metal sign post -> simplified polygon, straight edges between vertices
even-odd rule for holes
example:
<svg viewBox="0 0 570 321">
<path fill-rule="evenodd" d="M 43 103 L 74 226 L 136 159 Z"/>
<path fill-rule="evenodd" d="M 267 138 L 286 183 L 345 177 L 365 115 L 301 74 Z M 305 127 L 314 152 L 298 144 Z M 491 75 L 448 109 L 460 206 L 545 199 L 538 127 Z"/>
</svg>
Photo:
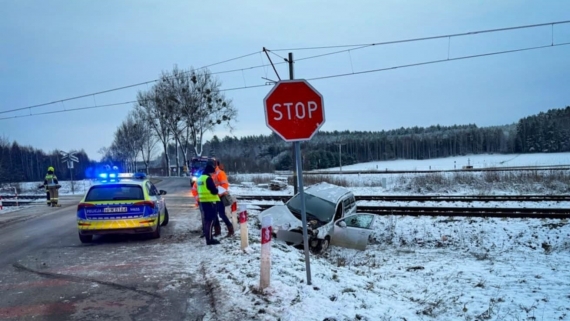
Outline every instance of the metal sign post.
<svg viewBox="0 0 570 321">
<path fill-rule="evenodd" d="M 311 274 L 309 254 L 308 233 L 306 213 L 306 209 L 305 196 L 302 175 L 302 166 L 301 157 L 300 142 L 297 141 L 292 144 L 294 144 L 296 160 L 297 180 L 299 187 L 299 194 L 301 201 L 301 212 L 303 235 L 304 251 L 305 257 L 305 261 L 307 280 L 307 284 L 310 285 L 312 284 L 311 279 Z"/>
<path fill-rule="evenodd" d="M 307 276 L 307 284 L 311 286 L 311 279 L 309 249 L 308 230 L 307 225 L 305 196 L 302 179 L 302 160 L 301 155 L 300 142 L 310 140 L 325 122 L 324 105 L 324 101 L 322 95 L 305 80 L 300 79 L 296 80 L 291 79 L 289 80 L 280 80 L 264 99 L 264 108 L 267 126 L 287 142 L 293 142 L 296 166 L 296 175 L 298 187 L 298 191 L 301 201 L 301 220 L 302 220 L 305 261 Z M 290 77 L 293 79 L 292 53 L 289 54 Z"/>
<path fill-rule="evenodd" d="M 70 171 L 71 185 L 71 190 L 73 195 L 74 193 L 74 186 L 73 175 L 73 171 L 74 165 L 73 167 L 73 162 L 79 162 L 78 158 L 75 156 L 76 152 L 71 152 L 66 153 L 62 151 L 59 152 L 62 156 L 62 161 L 63 163 L 67 162 L 67 167 Z"/>
</svg>

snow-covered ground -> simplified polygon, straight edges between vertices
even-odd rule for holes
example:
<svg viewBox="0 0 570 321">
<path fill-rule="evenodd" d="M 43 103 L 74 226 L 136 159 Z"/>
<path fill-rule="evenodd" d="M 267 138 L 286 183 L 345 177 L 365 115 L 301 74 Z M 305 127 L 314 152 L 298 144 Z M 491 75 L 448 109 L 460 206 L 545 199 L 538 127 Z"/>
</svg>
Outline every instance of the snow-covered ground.
<svg viewBox="0 0 570 321">
<path fill-rule="evenodd" d="M 460 169 L 464 166 L 470 165 L 476 168 L 505 167 L 528 166 L 547 166 L 570 165 L 570 153 L 565 152 L 563 153 L 547 153 L 525 154 L 483 154 L 421 160 L 378 161 L 342 166 L 342 169 L 347 171 L 370 170 L 386 170 L 390 171 L 401 170 L 443 170 Z M 340 170 L 339 166 L 325 170 Z"/>
<path fill-rule="evenodd" d="M 570 320 L 570 227 L 567 220 L 400 217 L 396 216 L 379 217 L 375 225 L 376 241 L 363 252 L 333 247 L 323 256 L 311 255 L 312 286 L 307 286 L 303 252 L 275 241 L 272 247 L 272 284 L 264 291 L 258 291 L 260 269 L 259 265 L 260 235 L 258 211 L 250 209 L 251 254 L 242 254 L 236 247 L 222 246 L 225 256 L 212 258 L 206 246 L 199 248 L 200 261 L 217 269 L 223 277 L 208 276 L 216 281 L 227 300 L 220 302 L 222 311 L 241 311 L 244 320 L 527 320 Z M 481 194 L 481 185 L 464 184 L 450 188 L 444 184 L 435 190 L 407 188 L 414 175 L 361 175 L 343 175 L 356 195 L 391 194 Z M 484 163 L 488 166 L 525 166 L 570 164 L 570 153 L 553 154 L 468 156 L 473 166 Z M 385 168 L 402 170 L 445 169 L 466 165 L 468 157 L 437 160 L 381 162 Z M 486 194 L 560 193 L 548 188 L 547 184 L 533 183 L 534 188 L 508 181 L 501 183 L 482 183 Z M 568 202 L 527 203 L 515 202 L 487 203 L 430 203 L 421 204 L 409 203 L 405 205 L 495 207 L 570 207 Z M 269 191 L 247 181 L 260 175 L 239 175 L 238 184 L 230 188 L 235 195 L 292 194 L 291 186 L 285 191 Z M 351 170 L 373 169 L 376 163 L 352 165 Z M 384 202 L 361 202 L 360 205 L 382 205 Z M 473 173 L 474 181 L 482 180 L 482 173 Z M 380 186 L 382 176 L 387 178 L 386 188 Z M 264 175 L 269 181 L 275 175 Z"/>
<path fill-rule="evenodd" d="M 203 320 L 319 320 L 408 320 L 545 320 L 570 320 L 570 228 L 568 220 L 383 216 L 376 219 L 375 240 L 364 252 L 333 247 L 324 255 L 310 255 L 312 285 L 307 285 L 303 251 L 276 241 L 272 242 L 271 285 L 262 292 L 259 288 L 260 262 L 260 232 L 259 211 L 250 207 L 248 224 L 250 245 L 247 252 L 240 251 L 239 236 L 233 239 L 222 239 L 222 244 L 214 247 L 203 244 L 203 239 L 191 239 L 192 244 L 174 244 L 164 249 L 166 262 L 182 269 L 187 275 L 199 275 L 211 288 L 213 295 L 212 307 L 203 307 L 207 314 Z M 377 193 L 404 194 L 476 194 L 481 186 L 465 183 L 450 188 L 448 183 L 463 182 L 451 180 L 430 189 L 407 188 L 416 181 L 412 176 L 389 176 L 369 175 L 348 175 L 350 187 L 357 195 L 372 195 Z M 570 153 L 555 154 L 501 155 L 507 166 L 570 164 Z M 249 182 L 255 178 L 272 179 L 274 174 L 234 175 L 230 190 L 234 195 L 255 194 L 292 194 L 292 187 L 285 191 L 269 191 Z M 392 162 L 389 169 L 417 169 L 453 167 L 453 158 L 441 160 L 416 161 L 412 164 L 406 161 Z M 507 183 L 480 183 L 487 194 L 519 194 L 529 192 L 525 184 Z M 199 229 L 197 217 L 181 216 L 173 219 L 174 233 Z M 558 185 L 541 184 L 539 179 L 529 191 L 549 193 L 561 193 Z M 507 206 L 569 207 L 568 203 L 547 202 L 527 204 L 512 203 Z M 380 187 L 381 177 L 387 177 L 387 187 Z M 480 157 L 469 156 L 472 165 L 474 161 Z M 485 207 L 498 205 L 486 202 Z M 470 204 L 477 207 L 485 204 Z"/>
<path fill-rule="evenodd" d="M 213 298 L 211 307 L 204 308 L 207 314 L 204 320 L 269 320 L 274 321 L 319 320 L 570 320 L 570 228 L 567 221 L 530 219 L 436 218 L 423 218 L 389 216 L 379 218 L 375 227 L 375 242 L 364 251 L 359 251 L 332 247 L 323 255 L 310 255 L 311 285 L 307 285 L 303 251 L 274 240 L 271 249 L 271 284 L 266 290 L 260 291 L 260 225 L 257 211 L 249 210 L 250 219 L 248 223 L 250 247 L 246 253 L 240 251 L 239 237 L 231 240 L 222 239 L 222 245 L 211 247 L 196 239 L 192 245 L 177 244 L 167 250 L 168 263 L 182 267 L 188 275 L 197 275 L 210 286 Z M 197 220 L 183 218 L 174 225 L 178 230 L 198 230 Z"/>
</svg>

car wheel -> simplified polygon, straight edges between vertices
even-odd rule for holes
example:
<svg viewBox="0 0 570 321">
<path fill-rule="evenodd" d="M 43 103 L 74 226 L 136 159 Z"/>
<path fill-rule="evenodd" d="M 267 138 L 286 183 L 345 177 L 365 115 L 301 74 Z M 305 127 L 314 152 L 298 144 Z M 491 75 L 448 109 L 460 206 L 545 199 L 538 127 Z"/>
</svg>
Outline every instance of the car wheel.
<svg viewBox="0 0 570 321">
<path fill-rule="evenodd" d="M 152 239 L 156 239 L 160 238 L 160 230 L 161 224 L 157 222 L 157 226 L 155 231 L 151 233 L 151 237 Z M 159 215 L 158 220 L 160 220 L 160 216 Z"/>
<path fill-rule="evenodd" d="M 330 242 L 330 237 L 328 236 L 324 238 L 326 239 L 320 240 L 319 240 L 316 246 L 312 248 L 314 254 L 322 254 L 329 248 Z"/>
<path fill-rule="evenodd" d="M 93 239 L 93 235 L 83 235 L 79 233 L 79 238 L 82 243 L 91 243 Z"/>
<path fill-rule="evenodd" d="M 168 210 L 169 209 L 165 208 L 165 212 L 163 221 L 161 225 L 164 226 L 166 226 L 168 224 L 169 220 L 169 215 Z"/>
</svg>

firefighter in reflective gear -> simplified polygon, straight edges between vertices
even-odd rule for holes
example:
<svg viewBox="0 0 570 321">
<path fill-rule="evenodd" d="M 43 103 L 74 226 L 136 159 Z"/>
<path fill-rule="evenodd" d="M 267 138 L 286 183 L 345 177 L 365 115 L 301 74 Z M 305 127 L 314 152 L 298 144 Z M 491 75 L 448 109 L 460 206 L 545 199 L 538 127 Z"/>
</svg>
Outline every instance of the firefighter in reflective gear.
<svg viewBox="0 0 570 321">
<path fill-rule="evenodd" d="M 226 191 L 218 195 L 221 198 L 224 194 L 228 194 L 229 182 L 226 173 L 219 167 L 221 166 L 220 161 L 216 159 L 215 162 L 215 172 L 213 176 L 213 179 L 217 187 L 223 187 Z M 228 230 L 227 237 L 234 236 L 234 231 L 233 226 L 226 214 L 226 208 L 221 200 L 218 205 L 218 213 L 219 217 L 223 220 Z M 219 219 L 215 224 L 218 233 L 221 229 Z"/>
<path fill-rule="evenodd" d="M 195 181 L 192 185 L 191 193 L 195 199 L 196 203 L 195 205 L 199 208 L 201 216 L 202 227 L 202 231 L 204 227 L 204 214 L 201 207 L 200 207 L 198 191 L 197 186 L 197 181 Z M 205 237 L 205 234 L 203 232 L 202 235 L 199 237 L 201 238 Z"/>
<path fill-rule="evenodd" d="M 197 189 L 200 206 L 204 215 L 203 232 L 205 236 L 207 245 L 221 244 L 218 240 L 214 239 L 212 233 L 212 229 L 214 222 L 217 218 L 217 204 L 220 200 L 218 194 L 218 190 L 211 176 L 215 170 L 214 166 L 207 164 L 202 174 L 197 181 Z"/>
<path fill-rule="evenodd" d="M 47 205 L 50 206 L 57 206 L 58 202 L 58 189 L 52 186 L 59 185 L 57 177 L 54 173 L 54 167 L 50 166 L 44 179 L 44 182 L 42 186 L 45 187 L 47 201 Z M 51 185 L 52 187 L 50 188 Z"/>
</svg>

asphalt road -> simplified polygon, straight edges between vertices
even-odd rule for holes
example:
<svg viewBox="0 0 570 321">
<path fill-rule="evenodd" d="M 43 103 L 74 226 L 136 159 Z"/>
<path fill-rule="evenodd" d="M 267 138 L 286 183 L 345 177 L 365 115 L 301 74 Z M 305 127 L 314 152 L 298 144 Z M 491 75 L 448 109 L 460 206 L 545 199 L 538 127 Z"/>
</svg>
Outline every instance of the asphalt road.
<svg viewBox="0 0 570 321">
<path fill-rule="evenodd" d="M 162 229 L 162 237 L 156 241 L 140 236 L 113 236 L 95 237 L 93 244 L 81 244 L 77 235 L 75 213 L 80 196 L 62 196 L 60 208 L 50 208 L 43 204 L 29 207 L 16 212 L 0 215 L 0 320 L 202 320 L 207 313 L 208 301 L 207 289 L 199 280 L 187 275 L 179 275 L 175 267 L 168 266 L 167 259 L 160 253 L 171 243 L 199 242 L 197 231 L 188 231 L 176 225 L 191 215 L 197 215 L 197 210 L 190 206 L 194 203 L 187 178 L 166 178 L 155 185 L 169 193 L 165 196 L 171 219 L 170 224 Z"/>
</svg>

